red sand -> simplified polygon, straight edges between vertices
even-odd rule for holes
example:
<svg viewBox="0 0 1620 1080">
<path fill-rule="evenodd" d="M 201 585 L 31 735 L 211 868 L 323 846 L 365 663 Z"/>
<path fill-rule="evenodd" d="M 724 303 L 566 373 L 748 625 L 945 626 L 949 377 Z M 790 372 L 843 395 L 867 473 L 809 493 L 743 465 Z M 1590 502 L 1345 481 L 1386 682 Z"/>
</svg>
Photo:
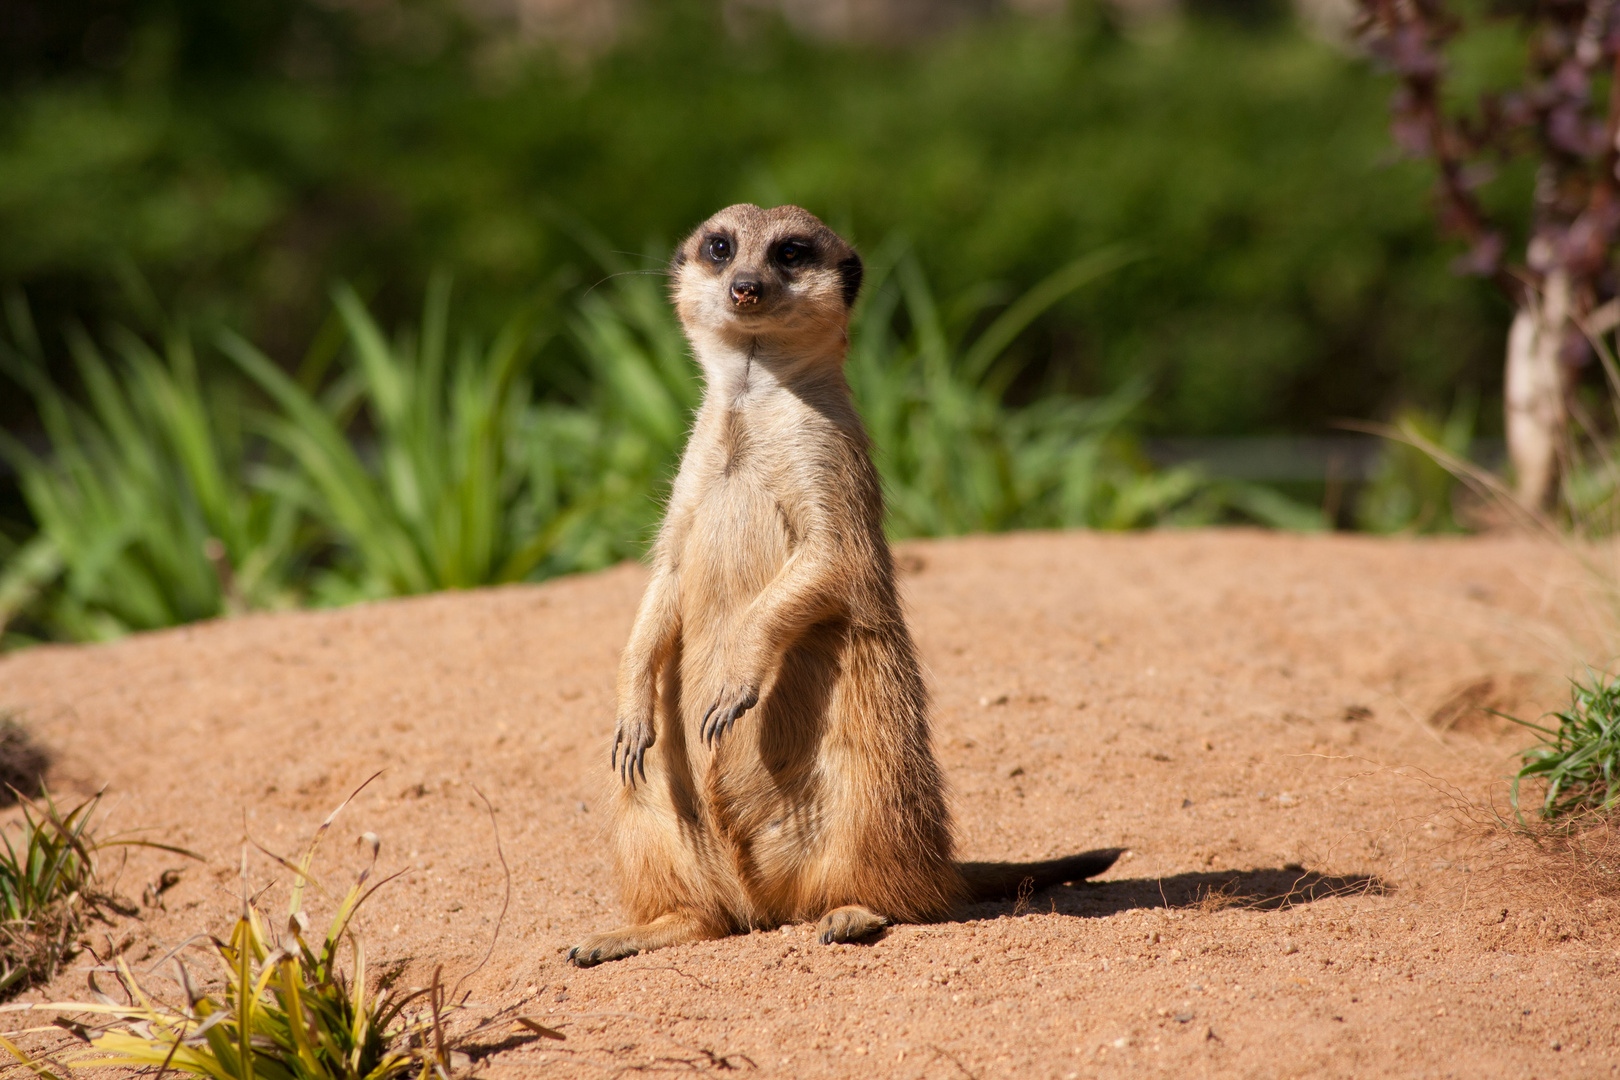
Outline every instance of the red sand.
<svg viewBox="0 0 1620 1080">
<path fill-rule="evenodd" d="M 162 907 L 91 935 L 146 968 L 190 934 L 229 931 L 243 832 L 290 853 L 358 782 L 386 770 L 344 813 L 317 866 L 338 887 L 363 861 L 346 839 L 371 830 L 383 838 L 381 869 L 408 872 L 377 895 L 364 921 L 371 956 L 409 962 L 405 982 L 424 980 L 438 962 L 452 979 L 482 957 L 502 901 L 502 876 L 476 786 L 495 804 L 512 876 L 512 902 L 493 959 L 466 984 L 487 1009 L 518 1004 L 567 1034 L 477 1055 L 476 1071 L 494 1078 L 734 1071 L 784 1077 L 1593 1077 L 1619 1072 L 1617 904 L 1520 886 L 1459 834 L 1450 790 L 1477 799 L 1512 770 L 1524 733 L 1482 711 L 1553 706 L 1591 631 L 1582 583 L 1552 548 L 1514 539 L 1396 541 L 1220 532 L 1115 535 L 1051 533 L 904 545 L 908 608 L 935 693 L 937 749 L 952 784 L 962 857 L 1025 859 L 1125 844 L 1132 852 L 1098 882 L 971 910 L 961 922 L 896 928 L 875 945 L 820 947 L 806 926 L 661 951 L 582 972 L 563 963 L 564 949 L 587 932 L 618 924 L 597 804 L 607 778 L 614 670 L 645 575 L 634 565 L 555 583 L 200 625 L 103 646 L 40 648 L 0 660 L 0 709 L 14 709 L 60 757 L 51 780 L 63 797 L 107 784 L 114 828 L 141 827 L 207 855 L 206 865 L 146 851 L 131 857 L 116 886 L 134 898 L 167 867 L 181 870 Z M 32 999 L 80 996 L 84 957 Z M 278 876 L 265 858 L 253 859 L 255 886 Z M 1222 908 L 1207 899 L 1223 889 L 1250 901 Z M 1255 904 L 1294 888 L 1296 902 Z"/>
</svg>

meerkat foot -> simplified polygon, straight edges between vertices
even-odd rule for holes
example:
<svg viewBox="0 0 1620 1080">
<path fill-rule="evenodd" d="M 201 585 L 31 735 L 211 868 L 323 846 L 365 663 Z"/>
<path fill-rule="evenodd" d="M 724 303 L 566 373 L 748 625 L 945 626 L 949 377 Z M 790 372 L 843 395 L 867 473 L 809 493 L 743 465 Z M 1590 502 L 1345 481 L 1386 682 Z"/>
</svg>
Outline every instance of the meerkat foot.
<svg viewBox="0 0 1620 1080">
<path fill-rule="evenodd" d="M 758 689 L 744 684 L 733 686 L 728 684 L 722 690 L 719 696 L 706 712 L 700 726 L 700 732 L 706 744 L 713 745 L 731 729 L 737 719 L 758 703 Z"/>
<path fill-rule="evenodd" d="M 631 925 L 611 931 L 591 935 L 568 951 L 568 959 L 577 966 L 586 967 L 689 941 L 706 940 L 724 936 L 707 928 L 702 921 L 688 912 L 677 911 L 667 913 L 648 923 Z"/>
<path fill-rule="evenodd" d="M 645 720 L 627 721 L 621 718 L 617 724 L 610 766 L 619 773 L 621 783 L 634 787 L 638 769 L 642 780 L 646 778 L 644 759 L 645 752 L 657 739 L 652 723 Z"/>
<path fill-rule="evenodd" d="M 889 925 L 891 920 L 860 905 L 847 905 L 832 909 L 818 921 L 817 936 L 823 944 L 855 942 L 869 938 Z"/>
</svg>

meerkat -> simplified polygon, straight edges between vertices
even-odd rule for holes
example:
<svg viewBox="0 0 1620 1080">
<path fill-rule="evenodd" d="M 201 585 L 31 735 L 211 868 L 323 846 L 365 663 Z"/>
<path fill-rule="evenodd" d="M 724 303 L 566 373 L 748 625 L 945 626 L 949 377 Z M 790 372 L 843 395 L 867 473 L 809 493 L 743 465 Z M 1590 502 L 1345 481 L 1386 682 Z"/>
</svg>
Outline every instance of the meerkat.
<svg viewBox="0 0 1620 1080">
<path fill-rule="evenodd" d="M 651 574 L 619 667 L 610 838 L 628 926 L 587 937 L 568 953 L 584 967 L 669 945 L 816 919 L 823 943 L 865 939 L 891 923 L 938 921 L 967 901 L 1086 878 L 1107 869 L 1120 852 L 1107 850 L 1034 864 L 957 864 L 943 778 L 931 748 L 928 694 L 899 601 L 878 476 L 844 374 L 848 316 L 862 283 L 863 262 L 846 242 L 805 209 L 735 205 L 717 213 L 688 237 L 672 259 L 673 301 L 705 380 L 705 389 L 653 551 Z"/>
</svg>

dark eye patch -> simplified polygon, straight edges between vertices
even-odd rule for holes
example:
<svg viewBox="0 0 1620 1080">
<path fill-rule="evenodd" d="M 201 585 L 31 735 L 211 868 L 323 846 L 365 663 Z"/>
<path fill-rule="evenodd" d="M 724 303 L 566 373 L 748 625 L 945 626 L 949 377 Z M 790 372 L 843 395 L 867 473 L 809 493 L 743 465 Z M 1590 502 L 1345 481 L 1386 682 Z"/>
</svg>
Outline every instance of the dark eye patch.
<svg viewBox="0 0 1620 1080">
<path fill-rule="evenodd" d="M 796 268 L 814 263 L 815 250 L 811 244 L 801 239 L 790 238 L 776 244 L 772 250 L 772 258 L 777 264 L 786 268 Z"/>
<path fill-rule="evenodd" d="M 842 292 L 846 307 L 853 306 L 861 288 L 864 272 L 862 261 L 858 255 L 852 253 L 837 265 L 841 281 Z"/>
</svg>

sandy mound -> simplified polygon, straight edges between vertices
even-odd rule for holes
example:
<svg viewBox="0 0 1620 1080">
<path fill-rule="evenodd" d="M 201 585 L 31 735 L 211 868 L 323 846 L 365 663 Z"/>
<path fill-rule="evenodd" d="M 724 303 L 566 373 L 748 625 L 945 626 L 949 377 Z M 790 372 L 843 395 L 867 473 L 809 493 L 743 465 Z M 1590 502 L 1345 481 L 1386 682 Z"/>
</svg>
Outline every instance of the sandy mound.
<svg viewBox="0 0 1620 1080">
<path fill-rule="evenodd" d="M 1544 549 L 1517 539 L 1407 541 L 1211 532 L 1135 535 L 1028 535 L 906 545 L 908 609 L 935 689 L 938 750 L 953 786 L 964 858 L 1034 858 L 1120 844 L 1132 852 L 1099 882 L 976 910 L 963 922 L 895 929 L 874 946 L 816 946 L 805 926 L 658 952 L 583 972 L 564 965 L 563 948 L 617 918 L 596 806 L 607 776 L 614 669 L 645 575 L 635 566 L 549 584 L 196 626 L 101 647 L 46 647 L 0 661 L 0 709 L 15 709 L 57 754 L 57 789 L 108 787 L 117 827 L 147 826 L 210 857 L 206 866 L 148 853 L 131 858 L 117 884 L 130 897 L 170 867 L 182 872 L 160 908 L 108 930 L 108 944 L 149 963 L 191 933 L 229 928 L 243 831 L 288 852 L 364 777 L 387 770 L 339 819 L 340 839 L 369 829 L 383 837 L 383 868 L 411 868 L 376 898 L 365 925 L 373 954 L 458 974 L 483 955 L 503 885 L 478 787 L 495 803 L 514 882 L 510 913 L 492 961 L 467 984 L 492 1007 L 526 1000 L 569 1040 L 520 1043 L 481 1059 L 489 1076 L 735 1071 L 794 1077 L 1365 1076 L 1596 1076 L 1620 1069 L 1614 1002 L 1616 908 L 1518 888 L 1473 845 L 1460 842 L 1449 790 L 1477 796 L 1507 773 L 1523 739 L 1484 710 L 1555 704 L 1570 660 L 1567 598 Z M 357 851 L 333 842 L 320 865 L 335 884 L 361 863 Z M 70 971 L 33 997 L 80 994 L 84 975 Z M 276 876 L 258 859 L 256 885 Z"/>
</svg>

